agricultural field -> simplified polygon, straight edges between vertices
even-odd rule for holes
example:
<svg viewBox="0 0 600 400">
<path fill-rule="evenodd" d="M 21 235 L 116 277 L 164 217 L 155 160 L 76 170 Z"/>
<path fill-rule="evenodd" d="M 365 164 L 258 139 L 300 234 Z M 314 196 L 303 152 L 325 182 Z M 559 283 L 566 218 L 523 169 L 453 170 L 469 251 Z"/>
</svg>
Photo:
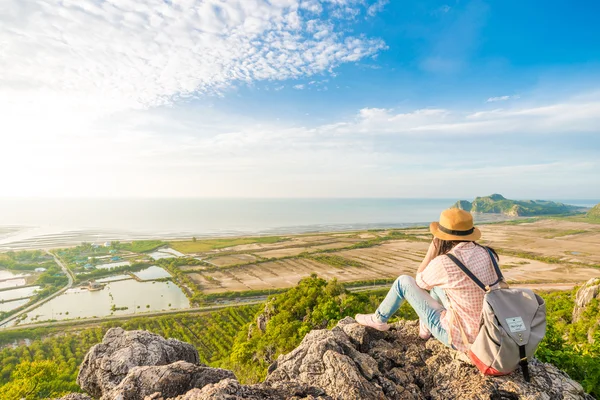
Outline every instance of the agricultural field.
<svg viewBox="0 0 600 400">
<path fill-rule="evenodd" d="M 426 228 L 414 229 L 288 236 L 274 241 L 262 240 L 258 242 L 238 244 L 193 254 L 203 260 L 204 265 L 181 268 L 204 294 L 213 294 L 253 290 L 270 290 L 292 287 L 301 279 L 315 273 L 327 279 L 336 278 L 341 282 L 349 282 L 392 279 L 402 274 L 414 274 L 426 252 L 430 238 Z M 501 265 L 508 281 L 514 283 L 545 284 L 552 285 L 583 282 L 592 277 L 600 277 L 600 226 L 588 223 L 557 220 L 538 220 L 531 222 L 482 225 L 483 238 L 482 243 L 493 247 L 501 254 Z"/>
</svg>

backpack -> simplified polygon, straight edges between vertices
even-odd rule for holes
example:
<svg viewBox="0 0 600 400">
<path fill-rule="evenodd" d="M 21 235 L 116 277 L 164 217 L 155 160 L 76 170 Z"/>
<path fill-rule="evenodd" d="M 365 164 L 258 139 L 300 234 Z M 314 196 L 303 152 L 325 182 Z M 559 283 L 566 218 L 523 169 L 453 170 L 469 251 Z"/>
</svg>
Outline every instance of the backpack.
<svg viewBox="0 0 600 400">
<path fill-rule="evenodd" d="M 446 254 L 473 282 L 485 292 L 479 331 L 468 352 L 468 356 L 472 362 L 483 374 L 497 376 L 512 373 L 520 364 L 525 381 L 529 382 L 528 358 L 533 356 L 546 331 L 546 306 L 544 300 L 530 289 L 509 288 L 504 279 L 495 257 L 490 249 L 486 247 L 498 279 L 493 284 L 485 285 L 461 262 L 453 254 Z M 464 343 L 468 345 L 462 326 L 458 324 Z"/>
</svg>

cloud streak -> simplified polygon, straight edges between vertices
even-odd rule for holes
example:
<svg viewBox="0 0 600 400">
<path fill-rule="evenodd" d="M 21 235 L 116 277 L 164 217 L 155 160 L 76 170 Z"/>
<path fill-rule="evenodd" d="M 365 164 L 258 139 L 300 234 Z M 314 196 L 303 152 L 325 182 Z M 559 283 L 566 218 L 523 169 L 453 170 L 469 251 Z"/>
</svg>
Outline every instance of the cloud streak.
<svg viewBox="0 0 600 400">
<path fill-rule="evenodd" d="M 93 0 L 43 0 L 36 2 L 5 0 L 0 5 L 0 87 L 23 91 L 45 90 L 73 94 L 84 94 L 97 99 L 99 104 L 127 107 L 147 107 L 172 103 L 197 94 L 219 93 L 228 87 L 265 80 L 281 80 L 303 77 L 330 71 L 342 63 L 353 62 L 376 54 L 386 46 L 380 39 L 350 34 L 336 28 L 336 19 L 343 18 L 350 12 L 366 12 L 364 3 L 350 0 L 316 2 L 312 1 L 278 0 L 267 2 L 259 0 L 184 0 L 168 2 L 161 0 L 109 0 L 101 2 Z"/>
<path fill-rule="evenodd" d="M 521 97 L 518 95 L 510 96 L 506 95 L 505 96 L 493 97 L 488 98 L 486 101 L 488 103 L 494 102 L 505 101 L 512 99 L 518 99 Z"/>
</svg>

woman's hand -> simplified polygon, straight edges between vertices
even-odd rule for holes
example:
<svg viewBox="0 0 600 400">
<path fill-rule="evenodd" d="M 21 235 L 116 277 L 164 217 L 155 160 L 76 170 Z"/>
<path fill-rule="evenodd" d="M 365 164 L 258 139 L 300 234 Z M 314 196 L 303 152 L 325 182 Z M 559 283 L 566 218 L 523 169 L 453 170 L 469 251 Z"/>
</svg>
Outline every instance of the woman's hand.
<svg viewBox="0 0 600 400">
<path fill-rule="evenodd" d="M 435 258 L 436 250 L 438 246 L 437 242 L 438 238 L 434 238 L 430 244 L 427 253 L 425 257 L 421 263 L 417 271 L 417 273 L 418 273 L 424 270 L 427 265 Z"/>
</svg>

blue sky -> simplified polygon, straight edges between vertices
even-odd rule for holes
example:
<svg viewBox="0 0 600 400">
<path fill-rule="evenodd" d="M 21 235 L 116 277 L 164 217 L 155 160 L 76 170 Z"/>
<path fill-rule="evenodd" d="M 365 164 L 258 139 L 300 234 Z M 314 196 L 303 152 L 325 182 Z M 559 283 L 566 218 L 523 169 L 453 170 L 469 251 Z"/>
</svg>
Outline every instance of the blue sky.
<svg viewBox="0 0 600 400">
<path fill-rule="evenodd" d="M 8 0 L 0 4 L 0 130 L 0 168 L 10 171 L 0 196 L 133 197 L 415 197 L 466 198 L 497 192 L 516 198 L 600 198 L 600 29 L 595 22 L 600 6 L 593 2 L 440 1 L 294 0 L 148 0 L 46 0 L 33 3 Z"/>
</svg>

